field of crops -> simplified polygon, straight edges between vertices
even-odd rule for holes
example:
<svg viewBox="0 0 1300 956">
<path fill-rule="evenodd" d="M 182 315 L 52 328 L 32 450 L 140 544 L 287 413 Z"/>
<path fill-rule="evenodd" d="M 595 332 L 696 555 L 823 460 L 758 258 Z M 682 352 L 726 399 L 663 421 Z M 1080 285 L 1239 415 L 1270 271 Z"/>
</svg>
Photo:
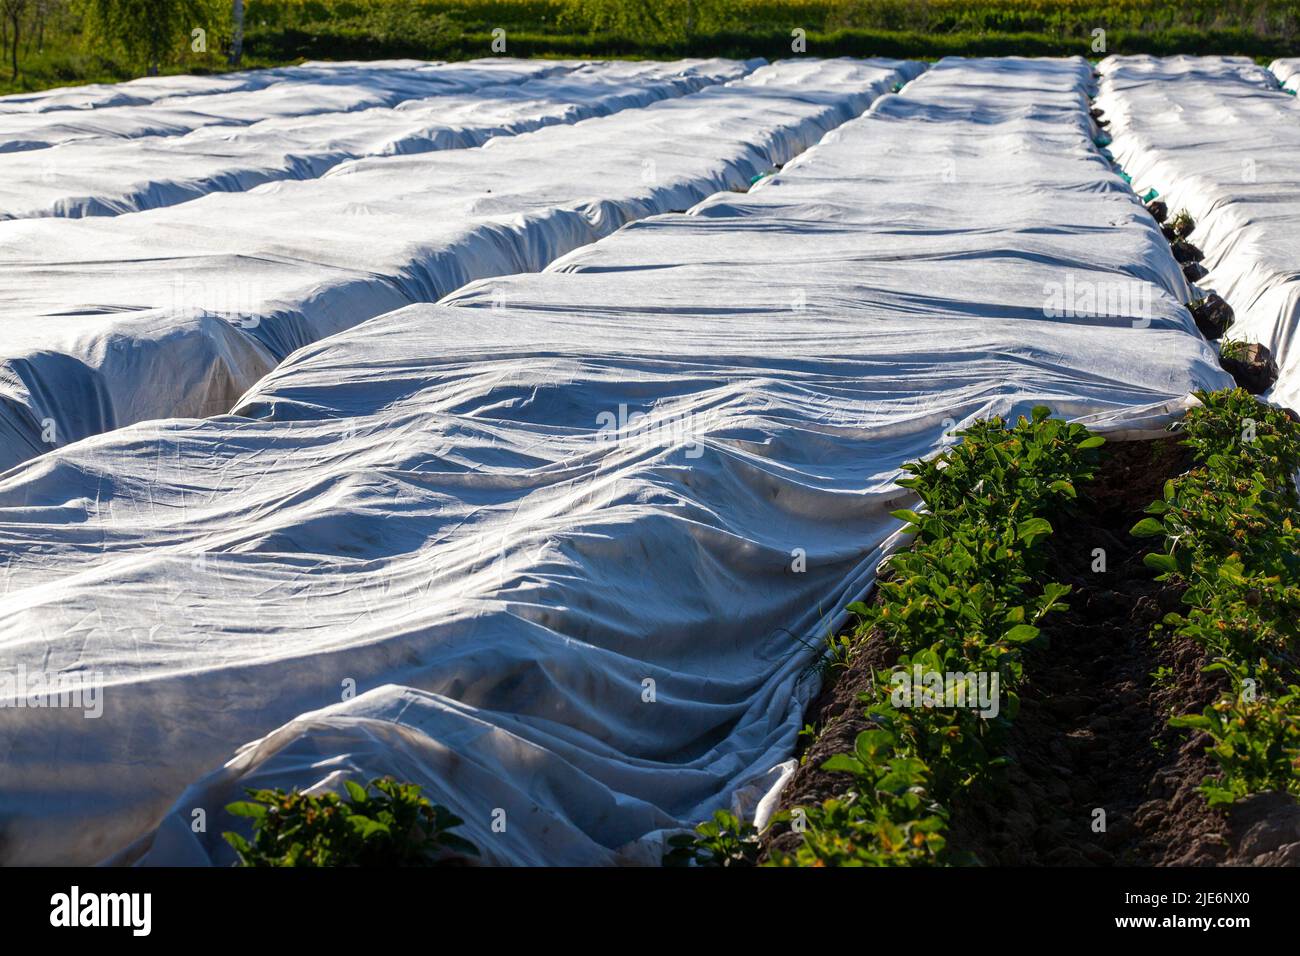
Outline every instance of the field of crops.
<svg viewBox="0 0 1300 956">
<path fill-rule="evenodd" d="M 1298 60 L 1112 54 L 1094 66 L 1082 57 L 818 58 L 365 60 L 94 84 L 0 97 L 0 865 L 287 865 L 1091 866 L 1300 865 L 1300 341 Z"/>
</svg>

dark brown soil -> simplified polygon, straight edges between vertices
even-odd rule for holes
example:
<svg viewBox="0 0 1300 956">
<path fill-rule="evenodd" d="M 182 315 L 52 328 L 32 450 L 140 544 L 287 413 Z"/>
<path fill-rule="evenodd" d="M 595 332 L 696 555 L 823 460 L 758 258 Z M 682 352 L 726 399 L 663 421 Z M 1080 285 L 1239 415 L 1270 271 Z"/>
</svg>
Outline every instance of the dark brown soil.
<svg viewBox="0 0 1300 956">
<path fill-rule="evenodd" d="M 1195 643 L 1149 634 L 1165 613 L 1179 606 L 1179 593 L 1157 582 L 1141 562 L 1145 543 L 1127 534 L 1148 503 L 1160 495 L 1164 481 L 1183 472 L 1191 462 L 1173 439 L 1108 444 L 1099 479 L 1081 491 L 1077 515 L 1058 521 L 1049 545 L 1053 579 L 1071 585 L 1070 611 L 1054 615 L 1044 629 L 1049 643 L 1027 654 L 1020 711 L 1006 747 L 1014 762 L 999 777 L 959 796 L 952 806 L 948 845 L 955 853 L 991 865 L 1188 865 L 1300 863 L 1300 807 L 1292 797 L 1269 795 L 1242 802 L 1229 813 L 1210 809 L 1196 788 L 1214 767 L 1204 753 L 1205 737 L 1167 728 L 1167 716 L 1201 710 L 1220 690 L 1214 678 L 1200 673 L 1205 660 Z M 873 671 L 892 665 L 898 653 L 876 636 L 860 645 L 845 667 L 835 670 L 806 719 L 822 729 L 782 797 L 781 809 L 818 802 L 842 792 L 847 777 L 818 769 L 829 755 L 851 749 L 855 736 L 866 727 L 856 697 L 868 689 Z M 799 837 L 788 833 L 772 837 L 769 847 L 792 851 Z M 1097 548 L 1105 550 L 1105 570 L 1093 571 Z M 1104 810 L 1105 830 L 1095 829 Z"/>
</svg>

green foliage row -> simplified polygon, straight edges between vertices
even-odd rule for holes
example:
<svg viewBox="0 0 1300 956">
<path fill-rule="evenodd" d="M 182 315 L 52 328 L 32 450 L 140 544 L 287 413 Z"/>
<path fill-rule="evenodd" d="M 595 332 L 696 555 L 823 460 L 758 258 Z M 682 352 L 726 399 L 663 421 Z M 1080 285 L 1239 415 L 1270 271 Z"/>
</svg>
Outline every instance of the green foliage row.
<svg viewBox="0 0 1300 956">
<path fill-rule="evenodd" d="M 252 840 L 231 831 L 223 835 L 238 854 L 242 867 L 366 867 L 417 866 L 462 862 L 466 856 L 478 856 L 477 847 L 451 831 L 464 822 L 444 807 L 430 802 L 416 785 L 381 777 L 364 786 L 352 780 L 344 781 L 350 801 L 330 791 L 317 795 L 274 789 L 248 790 L 250 799 L 228 805 L 230 814 L 251 819 L 253 826 Z"/>
<path fill-rule="evenodd" d="M 683 40 L 665 40 L 616 32 L 561 32 L 521 30 L 507 26 L 507 55 L 523 57 L 652 58 L 667 59 L 691 56 L 764 57 L 770 60 L 792 56 L 790 29 L 746 29 L 742 23 L 731 30 L 699 34 Z M 1096 56 L 1085 39 L 1038 33 L 969 32 L 933 33 L 855 28 L 806 34 L 808 56 L 879 56 L 934 60 L 947 56 Z M 491 32 L 464 32 L 453 19 L 450 30 L 431 46 L 400 37 L 381 39 L 367 27 L 344 28 L 325 22 L 280 28 L 250 26 L 246 47 L 258 63 L 282 63 L 296 58 L 347 59 L 401 56 L 456 59 L 493 55 Z M 1155 31 L 1119 31 L 1108 34 L 1108 51 L 1131 54 L 1227 54 L 1249 56 L 1263 62 L 1296 52 L 1292 41 L 1243 29 L 1201 30 L 1181 28 Z"/>
<path fill-rule="evenodd" d="M 910 477 L 899 482 L 919 495 L 925 510 L 895 512 L 914 536 L 912 548 L 894 554 L 880 573 L 878 601 L 849 607 L 858 617 L 853 640 L 879 635 L 902 653 L 893 670 L 876 672 L 872 690 L 860 697 L 870 729 L 858 735 L 852 752 L 833 755 L 821 769 L 847 774 L 843 794 L 818 806 L 782 813 L 772 825 L 802 833 L 802 843 L 792 854 L 774 853 L 770 863 L 783 866 L 887 866 L 941 863 L 948 859 L 944 833 L 951 798 L 1004 763 L 999 746 L 1017 712 L 1023 648 L 1042 639 L 1039 625 L 1048 614 L 1064 608 L 1069 586 L 1049 581 L 1041 544 L 1054 532 L 1047 516 L 1064 512 L 1077 494 L 1076 484 L 1093 478 L 1102 439 L 1039 408 L 1010 427 L 999 417 L 979 422 L 959 434 L 963 442 L 933 458 L 904 466 Z M 911 674 L 918 666 L 922 673 L 995 673 L 1004 701 L 997 715 L 986 715 L 971 707 L 897 706 L 892 697 L 895 674 Z M 676 839 L 673 863 L 691 861 L 704 865 L 741 863 L 758 836 L 728 814 L 721 814 L 691 837 Z"/>
<path fill-rule="evenodd" d="M 1205 670 L 1221 674 L 1229 687 L 1203 713 L 1173 718 L 1172 725 L 1205 732 L 1212 740 L 1208 750 L 1219 766 L 1221 777 L 1207 779 L 1201 788 L 1212 804 L 1227 804 L 1254 793 L 1285 790 L 1300 796 L 1300 644 L 1300 513 L 1294 476 L 1300 467 L 1300 425 L 1282 409 L 1258 401 L 1242 389 L 1198 394 L 1202 405 L 1188 413 L 1180 428 L 1200 465 L 1166 484 L 1161 498 L 1146 509 L 1149 516 L 1134 526 L 1133 535 L 1161 537 L 1163 548 L 1144 559 L 1163 579 L 1185 587 L 1182 612 L 1166 615 L 1160 630 L 1189 637 L 1204 647 L 1212 662 Z"/>
</svg>

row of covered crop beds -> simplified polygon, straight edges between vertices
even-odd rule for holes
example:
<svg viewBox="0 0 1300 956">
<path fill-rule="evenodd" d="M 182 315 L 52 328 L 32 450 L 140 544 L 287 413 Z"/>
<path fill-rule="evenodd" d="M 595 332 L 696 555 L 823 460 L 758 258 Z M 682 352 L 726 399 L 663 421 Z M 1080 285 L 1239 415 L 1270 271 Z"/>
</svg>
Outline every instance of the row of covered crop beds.
<svg viewBox="0 0 1300 956">
<path fill-rule="evenodd" d="M 0 131 L 14 148 L 0 152 L 0 300 L 8 333 L 0 347 L 0 469 L 85 437 L 146 420 L 224 414 L 257 381 L 297 348 L 404 305 L 434 301 L 477 278 L 535 270 L 637 218 L 686 208 L 719 190 L 743 189 L 924 68 L 918 62 L 812 60 L 771 63 L 709 60 L 661 64 L 492 61 L 461 64 L 316 65 L 222 78 L 160 78 L 160 89 L 35 112 L 0 113 Z"/>
<path fill-rule="evenodd" d="M 1291 159 L 1300 143 L 1300 108 L 1294 95 L 1293 60 L 1277 60 L 1269 70 L 1242 57 L 1182 57 L 1112 56 L 1098 64 L 1102 76 L 1097 104 L 1106 112 L 1114 153 L 1140 191 L 1156 191 L 1170 212 L 1185 211 L 1180 250 L 1201 260 L 1194 278 L 1197 299 L 1220 300 L 1230 308 L 1231 324 L 1222 323 L 1217 335 L 1226 364 L 1249 374 L 1248 386 L 1272 401 L 1295 408 L 1300 401 L 1293 333 L 1300 320 L 1300 287 L 1292 251 L 1296 223 L 1300 218 L 1300 194 Z"/>
</svg>

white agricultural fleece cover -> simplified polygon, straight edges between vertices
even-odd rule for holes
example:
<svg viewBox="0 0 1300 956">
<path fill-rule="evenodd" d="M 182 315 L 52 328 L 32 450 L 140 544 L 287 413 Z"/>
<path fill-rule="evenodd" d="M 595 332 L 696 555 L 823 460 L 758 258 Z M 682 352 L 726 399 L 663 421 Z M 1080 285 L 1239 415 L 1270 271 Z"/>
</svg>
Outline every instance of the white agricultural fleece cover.
<svg viewBox="0 0 1300 956">
<path fill-rule="evenodd" d="M 91 84 L 0 96 L 0 114 L 17 113 L 40 113 L 64 110 L 90 110 L 108 107 L 145 105 L 165 99 L 262 89 L 277 83 L 335 75 L 340 68 L 355 70 L 421 70 L 445 65 L 440 61 L 397 59 L 365 61 L 309 61 L 293 66 L 232 72 L 216 75 L 173 75 L 146 77 L 115 84 Z M 476 60 L 476 64 L 499 64 L 527 71 L 548 66 L 561 61 L 542 62 L 501 57 Z"/>
<path fill-rule="evenodd" d="M 562 72 L 539 70 L 540 78 L 526 79 L 517 68 L 462 67 L 461 87 L 443 83 L 437 93 L 387 106 L 347 112 L 280 116 L 236 128 L 207 125 L 185 135 L 149 136 L 106 141 L 101 137 L 74 141 L 43 150 L 0 153 L 0 220 L 44 216 L 114 215 L 189 201 L 215 191 L 243 191 L 272 180 L 317 178 L 346 160 L 479 146 L 495 136 L 513 135 L 553 124 L 568 123 L 690 93 L 709 85 L 739 78 L 765 62 L 716 59 L 667 63 L 618 61 L 583 64 Z M 502 73 L 506 82 L 481 83 L 495 71 Z"/>
<path fill-rule="evenodd" d="M 240 402 L 237 416 L 140 424 L 56 450 L 0 477 L 0 673 L 53 671 L 103 680 L 102 718 L 85 720 L 80 711 L 0 708 L 0 743 L 11 782 L 0 793 L 2 861 L 199 864 L 233 859 L 219 833 L 239 825 L 221 809 L 248 786 L 329 787 L 386 773 L 415 782 L 466 821 L 463 831 L 491 864 L 656 863 L 663 836 L 734 802 L 748 808 L 783 777 L 815 680 L 817 648 L 898 537 L 899 465 L 935 450 L 955 423 L 1043 403 L 1119 435 L 1167 420 L 1193 390 L 1230 384 L 1182 304 L 1187 286 L 1155 224 L 1091 142 L 1084 60 L 946 60 L 747 194 L 718 194 L 688 214 L 650 218 L 567 257 L 545 272 L 474 284 L 441 304 L 406 307 L 299 351 Z M 206 811 L 206 833 L 192 832 L 195 809 Z"/>
<path fill-rule="evenodd" d="M 286 78 L 286 74 L 301 75 L 320 64 L 313 61 L 299 66 L 233 72 L 219 75 L 177 75 L 146 77 L 120 83 L 91 84 L 0 96 L 0 114 L 32 114 L 65 110 L 89 110 L 111 106 L 142 105 L 164 98 L 226 92 L 265 87 Z M 418 67 L 437 65 L 433 62 L 409 61 Z"/>
<path fill-rule="evenodd" d="M 1104 75 L 1097 102 L 1110 122 L 1111 149 L 1140 192 L 1155 187 L 1172 214 L 1185 208 L 1196 222 L 1189 240 L 1203 250 L 1208 275 L 1197 284 L 1203 289 L 1217 291 L 1234 310 L 1235 320 L 1226 337 L 1263 344 L 1273 352 L 1281 371 L 1276 385 L 1263 397 L 1293 408 L 1300 408 L 1300 256 L 1300 183 L 1295 156 L 1300 155 L 1300 106 L 1295 98 L 1278 90 L 1274 76 L 1245 57 L 1175 57 L 1163 59 L 1135 56 L 1107 58 L 1098 67 Z"/>
<path fill-rule="evenodd" d="M 162 95 L 139 103 L 92 103 L 87 109 L 5 113 L 0 109 L 0 152 L 39 150 L 84 139 L 129 139 L 144 136 L 180 136 L 208 126 L 243 127 L 275 117 L 300 117 L 397 105 L 404 101 L 436 94 L 468 91 L 490 84 L 525 80 L 563 73 L 580 66 L 582 61 L 536 61 L 495 58 L 451 64 L 416 61 L 381 61 L 373 64 L 347 63 L 273 69 L 263 80 L 206 89 L 188 87 L 193 77 L 159 78 L 163 86 L 172 81 L 180 85 L 176 95 Z"/>
<path fill-rule="evenodd" d="M 245 192 L 216 193 L 179 205 L 114 217 L 0 221 L 0 470 L 64 443 L 137 421 L 226 413 L 238 397 L 293 350 L 376 315 L 416 302 L 432 302 L 475 278 L 540 269 L 564 253 L 608 234 L 634 218 L 688 208 L 718 190 L 747 188 L 753 178 L 787 161 L 922 66 L 891 60 L 797 60 L 765 66 L 736 81 L 616 114 L 489 141 L 484 147 L 349 161 L 321 179 L 269 183 Z"/>
</svg>

